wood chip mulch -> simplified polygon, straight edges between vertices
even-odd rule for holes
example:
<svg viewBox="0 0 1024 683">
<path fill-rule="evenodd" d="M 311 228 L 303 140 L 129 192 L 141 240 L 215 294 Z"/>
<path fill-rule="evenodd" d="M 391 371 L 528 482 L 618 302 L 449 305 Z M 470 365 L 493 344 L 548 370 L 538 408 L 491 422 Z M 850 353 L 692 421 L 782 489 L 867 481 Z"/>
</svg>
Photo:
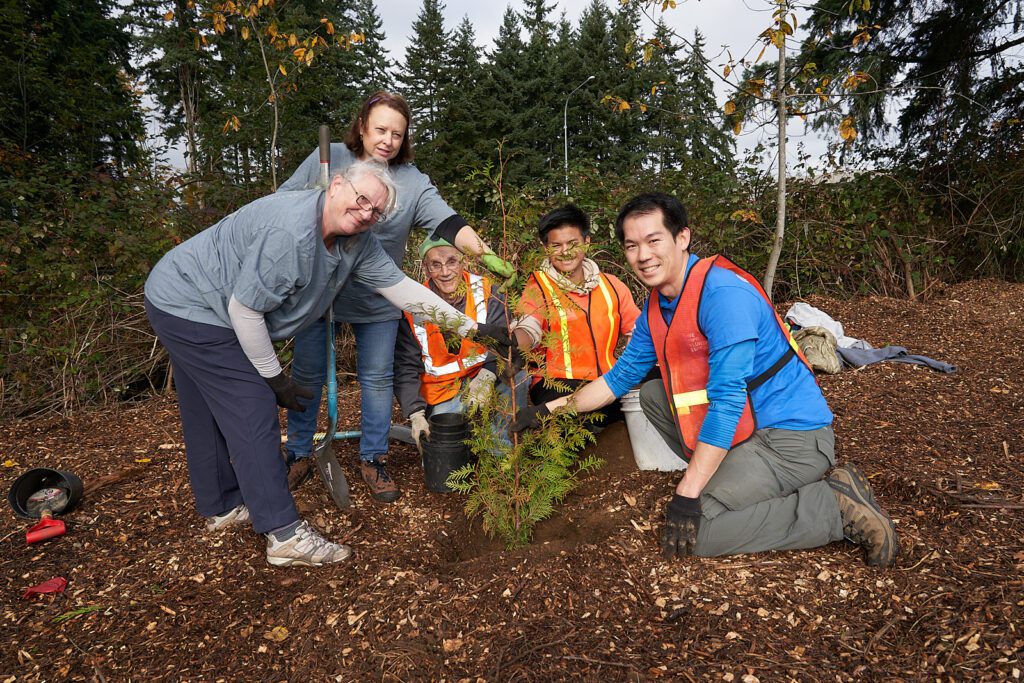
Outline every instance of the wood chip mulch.
<svg viewBox="0 0 1024 683">
<path fill-rule="evenodd" d="M 904 551 L 895 569 L 865 567 L 859 549 L 843 542 L 812 550 L 666 562 L 659 557 L 656 538 L 664 505 L 678 474 L 636 471 L 623 425 L 611 425 L 593 448 L 608 464 L 581 482 L 557 517 L 540 525 L 532 546 L 509 553 L 464 519 L 460 497 L 426 492 L 415 449 L 399 444 L 391 455 L 391 470 L 405 493 L 395 505 L 374 504 L 358 478 L 355 442 L 338 446 L 354 492 L 354 508 L 344 514 L 332 507 L 318 480 L 305 483 L 296 494 L 301 512 L 330 537 L 353 545 L 355 558 L 341 566 L 311 570 L 271 568 L 264 560 L 262 539 L 243 529 L 209 536 L 193 507 L 175 403 L 167 397 L 85 413 L 69 418 L 0 421 L 0 459 L 4 490 L 27 467 L 45 466 L 71 470 L 96 487 L 67 519 L 68 534 L 42 544 L 25 546 L 26 523 L 9 510 L 0 516 L 0 681 L 370 681 L 718 680 L 723 681 L 1013 681 L 1024 676 L 1024 315 L 1024 285 L 988 280 L 943 287 L 925 303 L 872 297 L 841 301 L 815 295 L 807 300 L 843 323 L 848 334 L 880 346 L 892 344 L 959 366 L 953 376 L 898 363 L 883 363 L 820 378 L 836 417 L 838 459 L 856 463 L 866 472 L 901 533 Z M 21 601 L 23 589 L 57 576 L 70 581 L 65 593 Z M 344 388 L 342 429 L 358 429 L 357 388 Z"/>
</svg>

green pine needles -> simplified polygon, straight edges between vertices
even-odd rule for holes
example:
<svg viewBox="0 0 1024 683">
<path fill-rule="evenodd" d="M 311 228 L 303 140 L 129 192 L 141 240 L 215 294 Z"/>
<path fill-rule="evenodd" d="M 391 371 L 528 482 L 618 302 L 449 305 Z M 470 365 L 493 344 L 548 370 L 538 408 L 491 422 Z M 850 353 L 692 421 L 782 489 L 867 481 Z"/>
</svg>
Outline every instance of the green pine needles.
<svg viewBox="0 0 1024 683">
<path fill-rule="evenodd" d="M 493 390 L 489 399 L 469 416 L 472 437 L 466 443 L 478 460 L 451 474 L 447 482 L 452 489 L 468 496 L 465 506 L 467 517 L 481 517 L 484 531 L 491 536 L 499 536 L 510 550 L 530 543 L 536 523 L 550 516 L 574 487 L 580 474 L 598 469 L 604 462 L 593 456 L 580 457 L 583 447 L 596 439 L 586 426 L 595 417 L 564 410 L 543 418 L 541 427 L 514 436 L 512 441 L 505 437 L 504 427 L 511 412 L 510 400 Z"/>
</svg>

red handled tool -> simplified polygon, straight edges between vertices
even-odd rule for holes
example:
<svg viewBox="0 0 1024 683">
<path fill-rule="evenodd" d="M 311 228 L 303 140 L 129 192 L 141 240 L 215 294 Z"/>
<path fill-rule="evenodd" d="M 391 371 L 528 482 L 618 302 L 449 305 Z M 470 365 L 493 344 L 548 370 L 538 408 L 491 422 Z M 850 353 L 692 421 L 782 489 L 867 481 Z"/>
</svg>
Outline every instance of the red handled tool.
<svg viewBox="0 0 1024 683">
<path fill-rule="evenodd" d="M 68 494 L 64 488 L 48 487 L 34 493 L 27 499 L 26 508 L 31 516 L 39 516 L 41 520 L 26 531 L 26 544 L 38 543 L 62 535 L 66 534 L 66 524 L 61 520 L 53 519 L 53 510 L 61 511 L 67 506 Z"/>
</svg>

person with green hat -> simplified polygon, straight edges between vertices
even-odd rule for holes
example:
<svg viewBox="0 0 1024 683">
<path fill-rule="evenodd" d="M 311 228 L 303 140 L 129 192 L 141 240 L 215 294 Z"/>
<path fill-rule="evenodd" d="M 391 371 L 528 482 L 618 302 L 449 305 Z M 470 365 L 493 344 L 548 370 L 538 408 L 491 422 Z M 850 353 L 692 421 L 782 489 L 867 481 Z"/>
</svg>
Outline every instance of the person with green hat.
<svg viewBox="0 0 1024 683">
<path fill-rule="evenodd" d="M 469 339 L 462 339 L 460 344 L 453 348 L 445 340 L 438 326 L 432 322 L 405 314 L 405 324 L 400 325 L 395 350 L 395 391 L 404 415 L 411 420 L 413 437 L 422 452 L 422 437 L 429 437 L 428 415 L 463 412 L 486 399 L 494 385 L 498 372 L 496 357 L 480 344 Z M 445 240 L 428 236 L 421 244 L 419 254 L 428 278 L 423 284 L 447 303 L 477 322 L 507 327 L 508 323 L 504 298 L 488 278 L 466 270 L 463 253 Z M 525 381 L 517 381 L 524 391 L 520 401 L 525 401 Z"/>
</svg>

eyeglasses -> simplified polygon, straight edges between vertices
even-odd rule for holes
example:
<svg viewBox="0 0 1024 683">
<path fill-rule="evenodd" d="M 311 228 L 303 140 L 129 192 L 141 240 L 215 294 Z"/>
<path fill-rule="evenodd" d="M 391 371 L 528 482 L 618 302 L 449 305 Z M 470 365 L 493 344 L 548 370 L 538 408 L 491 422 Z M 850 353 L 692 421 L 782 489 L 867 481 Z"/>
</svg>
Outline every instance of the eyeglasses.
<svg viewBox="0 0 1024 683">
<path fill-rule="evenodd" d="M 356 195 L 356 203 L 361 211 L 370 211 L 374 223 L 379 223 L 387 220 L 387 215 L 381 211 L 364 195 L 359 193 L 352 181 L 346 178 L 346 180 Z"/>
<path fill-rule="evenodd" d="M 450 271 L 454 271 L 461 265 L 462 261 L 461 257 L 452 256 L 443 262 L 439 261 L 428 261 L 423 264 L 428 272 L 436 274 L 442 272 L 446 269 Z"/>
</svg>

